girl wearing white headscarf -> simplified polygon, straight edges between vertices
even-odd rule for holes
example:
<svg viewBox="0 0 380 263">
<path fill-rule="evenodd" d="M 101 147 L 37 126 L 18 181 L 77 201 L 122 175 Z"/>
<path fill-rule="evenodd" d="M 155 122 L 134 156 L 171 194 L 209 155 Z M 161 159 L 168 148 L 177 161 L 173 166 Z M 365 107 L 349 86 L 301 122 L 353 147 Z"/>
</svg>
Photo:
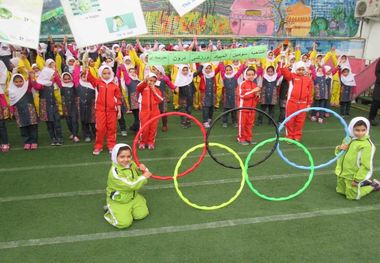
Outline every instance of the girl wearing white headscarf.
<svg viewBox="0 0 380 263">
<path fill-rule="evenodd" d="M 67 126 L 71 134 L 69 138 L 76 143 L 80 141 L 79 136 L 78 116 L 77 99 L 77 91 L 78 83 L 74 84 L 74 80 L 72 74 L 68 72 L 64 72 L 61 76 L 62 82 L 61 94 L 62 98 L 63 110 L 63 115 L 66 119 Z"/>
<path fill-rule="evenodd" d="M 94 155 L 99 155 L 103 149 L 104 139 L 106 138 L 108 150 L 111 152 L 116 143 L 117 124 L 117 120 L 121 118 L 121 94 L 120 89 L 116 82 L 114 73 L 111 67 L 107 65 L 104 65 L 100 67 L 98 72 L 99 78 L 95 77 L 87 70 L 87 80 L 96 89 L 96 100 L 95 104 L 96 114 L 96 139 L 93 152 Z"/>
<path fill-rule="evenodd" d="M 6 66 L 0 59 L 0 150 L 3 152 L 8 152 L 10 148 L 8 137 L 8 134 L 6 126 L 5 118 L 7 117 L 8 107 L 4 92 L 5 92 L 6 83 L 8 75 L 8 71 Z"/>
<path fill-rule="evenodd" d="M 146 167 L 142 163 L 139 168 L 132 159 L 132 150 L 130 146 L 126 144 L 116 144 L 111 152 L 112 165 L 108 175 L 107 188 L 106 187 L 107 196 L 106 200 L 107 204 L 105 208 L 106 211 L 104 215 L 105 220 L 116 228 L 122 229 L 130 227 L 134 220 L 141 220 L 149 215 L 149 210 L 146 204 L 146 199 L 137 191 L 140 189 L 147 183 L 147 179 L 152 175 Z"/>
<path fill-rule="evenodd" d="M 341 69 L 341 84 L 340 105 L 340 114 L 344 117 L 348 117 L 350 113 L 351 104 L 352 98 L 352 93 L 354 89 L 356 86 L 355 76 L 352 72 L 350 67 L 345 67 Z"/>
<path fill-rule="evenodd" d="M 193 81 L 195 77 L 199 75 L 202 70 L 202 67 L 199 68 L 197 72 L 193 73 L 190 69 L 190 65 L 186 64 L 177 65 L 178 71 L 175 80 L 174 85 L 178 88 L 179 94 L 179 111 L 186 113 L 191 115 L 192 111 L 194 95 L 195 91 L 194 81 Z M 191 123 L 189 119 L 181 116 L 181 124 L 183 128 L 187 128 L 191 127 Z"/>
<path fill-rule="evenodd" d="M 58 108 L 58 104 L 55 95 L 55 84 L 60 88 L 61 86 L 61 82 L 60 77 L 57 72 L 55 68 L 55 63 L 53 59 L 48 59 L 45 63 L 45 67 L 42 69 L 37 78 L 37 83 L 43 86 L 42 87 L 39 92 L 40 94 L 40 111 L 39 115 L 41 120 L 46 122 L 49 135 L 51 139 L 51 146 L 61 146 L 63 143 L 63 137 Z"/>
<path fill-rule="evenodd" d="M 376 179 L 372 179 L 373 173 L 373 165 L 375 150 L 376 150 L 375 146 L 369 137 L 370 125 L 369 121 L 363 117 L 357 117 L 352 119 L 349 125 L 350 136 L 348 144 L 344 138 L 342 145 L 341 145 L 336 148 L 336 155 L 342 150 L 346 151 L 342 157 L 338 159 L 335 173 L 337 176 L 337 185 L 336 189 L 337 193 L 345 195 L 348 200 L 358 200 L 362 197 L 374 191 L 378 191 L 380 188 L 380 183 Z"/>
<path fill-rule="evenodd" d="M 16 74 L 12 76 L 9 86 L 9 94 L 10 104 L 13 108 L 16 121 L 17 125 L 20 129 L 21 135 L 23 139 L 24 143 L 24 150 L 36 150 L 38 146 L 37 142 L 38 132 L 38 117 L 36 109 L 34 105 L 34 101 L 33 97 L 32 88 L 37 90 L 43 87 L 32 80 L 26 81 L 21 74 Z"/>
</svg>

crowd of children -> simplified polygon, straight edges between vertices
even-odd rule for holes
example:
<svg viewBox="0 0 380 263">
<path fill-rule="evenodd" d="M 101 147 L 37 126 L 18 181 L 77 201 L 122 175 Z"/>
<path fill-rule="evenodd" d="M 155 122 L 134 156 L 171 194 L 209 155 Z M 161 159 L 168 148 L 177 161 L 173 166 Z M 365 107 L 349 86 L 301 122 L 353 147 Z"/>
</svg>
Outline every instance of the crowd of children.
<svg viewBox="0 0 380 263">
<path fill-rule="evenodd" d="M 161 45 L 157 42 L 152 46 L 148 44 L 144 46 L 137 40 L 134 46 L 125 42 L 108 47 L 104 45 L 94 46 L 79 50 L 65 38 L 63 43 L 55 43 L 50 37 L 47 44 L 41 43 L 38 50 L 30 50 L 0 43 L 0 148 L 3 153 L 10 150 L 6 119 L 15 118 L 26 150 L 36 150 L 38 146 L 38 124 L 44 120 L 53 146 L 63 145 L 63 137 L 61 119 L 65 119 L 71 140 L 76 143 L 83 139 L 86 143 L 95 140 L 93 154 L 98 155 L 103 151 L 104 139 L 112 159 L 112 166 L 109 172 L 107 187 L 107 201 L 104 217 L 109 223 L 118 228 L 127 228 L 136 220 L 144 219 L 149 213 L 146 201 L 138 192 L 152 174 L 144 165 L 137 166 L 132 160 L 132 148 L 127 144 L 116 144 L 117 125 L 123 137 L 127 135 L 127 128 L 124 117 L 126 113 L 132 113 L 134 121 L 129 128 L 134 133 L 144 126 L 139 143 L 139 149 L 154 149 L 159 120 L 153 118 L 167 111 L 167 98 L 172 97 L 174 110 L 192 114 L 193 109 L 201 110 L 204 128 L 209 128 L 214 116 L 214 110 L 220 108 L 225 112 L 238 107 L 259 107 L 279 122 L 296 111 L 313 106 L 324 108 L 340 105 L 340 112 L 343 117 L 349 116 L 353 90 L 356 84 L 347 55 L 338 57 L 333 47 L 326 55 L 318 54 L 316 44 L 308 54 L 301 54 L 300 47 L 293 47 L 288 40 L 268 52 L 266 58 L 191 64 L 163 66 L 149 66 L 149 51 L 177 51 L 198 52 L 245 47 L 233 41 L 230 45 L 224 45 L 220 42 L 199 45 L 196 37 L 188 46 L 179 41 L 177 45 Z M 336 167 L 337 183 L 336 191 L 352 201 L 380 189 L 380 183 L 372 178 L 375 147 L 369 137 L 370 122 L 363 118 L 354 118 L 350 124 L 351 140 L 337 147 L 335 151 L 346 150 L 344 156 L 339 159 Z M 222 125 L 227 129 L 229 116 L 232 126 L 237 129 L 237 142 L 243 145 L 255 144 L 252 132 L 254 125 L 263 125 L 263 115 L 247 109 L 223 116 Z M 291 119 L 286 125 L 287 137 L 298 141 L 302 139 L 302 131 L 307 115 L 306 111 Z M 311 120 L 323 123 L 328 114 L 323 111 L 312 111 L 310 115 Z M 184 128 L 191 127 L 190 120 L 182 116 L 180 125 Z M 168 131 L 168 119 L 163 117 L 161 131 Z M 278 118 L 274 118 L 277 104 L 279 111 Z M 333 66 L 325 64 L 331 59 Z"/>
<path fill-rule="evenodd" d="M 202 120 L 205 127 L 209 128 L 213 118 L 215 109 L 221 108 L 225 111 L 238 107 L 260 107 L 274 119 L 276 104 L 279 109 L 279 116 L 275 120 L 279 122 L 294 112 L 313 105 L 324 108 L 340 105 L 341 114 L 345 117 L 349 115 L 353 89 L 356 85 L 347 56 L 343 55 L 338 57 L 333 47 L 325 56 L 318 53 L 315 43 L 308 54 L 302 54 L 299 46 L 294 47 L 286 40 L 274 49 L 268 51 L 266 58 L 230 61 L 220 61 L 204 63 L 163 66 L 149 66 L 149 51 L 177 51 L 198 52 L 245 47 L 248 44 L 239 44 L 235 41 L 225 46 L 219 41 L 214 45 L 211 41 L 207 44 L 199 44 L 196 38 L 189 44 L 182 43 L 165 45 L 157 43 L 142 45 L 138 39 L 134 45 L 123 42 L 111 46 L 101 45 L 79 49 L 65 38 L 62 43 L 57 43 L 50 37 L 47 43 L 41 43 L 38 50 L 30 50 L 1 43 L 0 70 L 0 145 L 3 152 L 9 151 L 10 147 L 5 120 L 14 116 L 20 129 L 26 151 L 38 149 L 38 124 L 42 121 L 46 122 L 47 129 L 53 146 L 63 145 L 63 138 L 61 118 L 65 119 L 70 135 L 70 139 L 74 142 L 95 140 L 93 154 L 98 155 L 103 149 L 104 138 L 107 142 L 107 148 L 110 153 L 115 145 L 118 124 L 123 137 L 127 135 L 125 113 L 133 113 L 134 120 L 129 129 L 135 132 L 154 116 L 167 111 L 167 99 L 172 96 L 174 109 L 191 114 L 193 109 L 202 110 Z M 263 124 L 263 116 L 259 114 L 256 122 L 256 112 L 247 110 L 231 113 L 231 124 L 237 128 L 237 141 L 245 146 L 254 143 L 252 131 L 255 121 L 258 126 Z M 144 128 L 139 145 L 140 149 L 154 149 L 159 120 Z M 286 126 L 288 138 L 298 140 L 302 139 L 302 127 L 307 116 L 305 112 L 292 119 Z M 311 113 L 311 120 L 322 123 L 328 115 L 322 111 Z M 184 128 L 192 127 L 190 121 L 183 117 L 180 124 Z M 162 118 L 162 132 L 168 131 L 168 119 Z M 228 115 L 223 118 L 223 127 L 228 128 Z M 325 64 L 329 59 L 333 62 L 333 67 Z"/>
</svg>

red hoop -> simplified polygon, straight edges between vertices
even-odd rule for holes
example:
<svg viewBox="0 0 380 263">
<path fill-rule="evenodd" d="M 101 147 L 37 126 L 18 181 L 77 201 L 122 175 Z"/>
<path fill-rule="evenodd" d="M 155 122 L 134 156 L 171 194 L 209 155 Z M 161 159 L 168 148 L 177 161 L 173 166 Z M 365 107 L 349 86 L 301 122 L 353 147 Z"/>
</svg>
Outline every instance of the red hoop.
<svg viewBox="0 0 380 263">
<path fill-rule="evenodd" d="M 202 153 L 199 158 L 197 162 L 190 168 L 184 172 L 178 175 L 178 177 L 182 177 L 186 175 L 196 169 L 201 163 L 203 161 L 206 154 L 207 153 L 206 140 L 207 134 L 206 136 L 206 131 L 201 122 L 194 117 L 188 114 L 180 112 L 167 112 L 154 117 L 147 122 L 143 127 L 141 127 L 135 137 L 133 144 L 132 150 L 133 156 L 135 162 L 139 167 L 140 163 L 137 153 L 137 146 L 140 136 L 144 129 L 154 121 L 163 117 L 168 116 L 182 116 L 187 118 L 191 120 L 200 127 L 202 134 L 203 134 L 204 146 Z M 151 178 L 159 180 L 172 180 L 174 176 L 160 176 L 153 174 Z"/>
</svg>

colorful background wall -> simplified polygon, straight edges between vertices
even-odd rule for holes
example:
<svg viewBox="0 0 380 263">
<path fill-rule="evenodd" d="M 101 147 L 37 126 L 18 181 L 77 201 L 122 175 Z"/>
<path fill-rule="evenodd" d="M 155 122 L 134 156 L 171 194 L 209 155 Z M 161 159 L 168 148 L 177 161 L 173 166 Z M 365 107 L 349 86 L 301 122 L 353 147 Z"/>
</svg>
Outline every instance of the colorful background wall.
<svg viewBox="0 0 380 263">
<path fill-rule="evenodd" d="M 324 52 L 334 46 L 341 52 L 348 53 L 357 56 L 361 56 L 365 44 L 363 40 L 357 40 L 343 41 L 337 37 L 353 37 L 358 33 L 359 23 L 354 17 L 355 0 L 228 0 L 208 0 L 196 9 L 182 17 L 178 16 L 168 0 L 141 0 L 146 20 L 149 35 L 158 35 L 163 36 L 178 35 L 229 36 L 252 36 L 262 38 L 259 42 L 272 46 L 276 46 L 278 42 L 267 37 L 293 37 L 293 44 L 300 44 L 304 51 L 311 48 L 313 40 L 307 40 L 308 37 L 321 37 L 325 40 L 318 42 L 320 51 Z M 41 35 L 66 35 L 71 33 L 62 9 L 59 0 L 44 0 L 44 9 L 42 21 Z M 94 0 L 78 0 L 84 4 Z"/>
<path fill-rule="evenodd" d="M 193 11 L 180 18 L 167 0 L 142 0 L 143 9 L 145 14 L 147 26 L 150 34 L 157 35 L 231 35 L 282 36 L 294 36 L 298 37 L 319 36 L 327 37 L 331 36 L 352 37 L 356 35 L 359 23 L 354 19 L 355 0 L 306 0 L 302 1 L 296 0 L 208 0 Z M 63 11 L 58 0 L 45 0 L 42 30 L 42 35 L 58 35 L 70 33 Z M 76 0 L 85 3 L 93 0 Z"/>
</svg>

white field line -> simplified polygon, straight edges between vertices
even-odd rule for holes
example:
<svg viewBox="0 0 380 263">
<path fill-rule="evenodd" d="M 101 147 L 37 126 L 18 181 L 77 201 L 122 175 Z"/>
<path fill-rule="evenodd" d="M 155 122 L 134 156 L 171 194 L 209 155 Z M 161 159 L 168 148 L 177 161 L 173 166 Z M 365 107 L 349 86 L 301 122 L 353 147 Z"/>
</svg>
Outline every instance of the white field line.
<svg viewBox="0 0 380 263">
<path fill-rule="evenodd" d="M 380 210 L 380 204 L 373 204 L 375 205 L 360 206 L 349 208 L 328 209 L 295 213 L 284 214 L 246 218 L 224 220 L 205 223 L 181 225 L 177 226 L 169 226 L 153 228 L 139 229 L 132 229 L 124 231 L 117 231 L 67 236 L 61 236 L 46 238 L 23 240 L 0 242 L 0 250 L 24 247 L 34 247 L 50 245 L 67 244 L 81 242 L 127 238 L 175 233 L 191 232 L 205 230 L 236 227 L 245 225 L 266 224 L 264 223 L 282 222 L 331 216 L 336 216 L 367 212 Z"/>
<path fill-rule="evenodd" d="M 101 189 L 97 190 L 90 190 L 55 193 L 41 194 L 18 196 L 4 197 L 0 197 L 0 203 L 14 202 L 19 201 L 31 201 L 47 199 L 58 198 L 67 198 L 84 196 L 101 195 L 105 195 L 105 189 Z M 232 178 L 228 179 L 210 180 L 206 181 L 194 182 L 181 183 L 181 188 L 190 187 L 207 186 L 236 183 L 238 183 L 242 180 L 239 178 Z M 258 176 L 250 178 L 250 181 L 281 180 L 282 179 L 296 178 L 309 176 L 307 173 L 300 173 L 298 174 L 289 174 L 267 175 Z M 165 184 L 146 186 L 144 187 L 143 191 L 148 190 L 148 191 L 152 190 L 173 189 L 174 185 L 171 183 L 165 183 Z M 329 175 L 333 175 L 333 171 L 322 171 L 318 172 L 315 172 L 314 176 Z M 374 169 L 374 171 L 379 171 L 380 167 Z"/>
<path fill-rule="evenodd" d="M 25 171 L 45 169 L 67 168 L 76 167 L 86 167 L 94 165 L 100 165 L 109 164 L 109 161 L 102 161 L 98 162 L 87 162 L 67 164 L 55 164 L 49 165 L 27 166 L 23 167 L 5 168 L 0 168 L 0 173 L 9 172 Z M 144 158 L 139 161 L 143 162 L 147 162 L 164 161 L 177 160 L 181 157 L 178 156 L 174 157 L 166 157 L 148 158 Z M 308 150 L 329 150 L 334 151 L 334 147 L 330 146 L 324 146 L 322 147 L 309 147 Z M 297 148 L 287 149 L 283 150 L 283 152 L 295 152 L 301 150 Z M 230 155 L 230 153 L 221 153 L 217 154 L 214 154 L 214 156 L 223 156 Z M 195 159 L 199 158 L 199 156 L 188 156 L 187 159 Z M 255 153 L 263 153 L 267 152 L 267 150 L 260 150 Z M 236 152 L 239 154 L 247 154 L 250 152 Z M 205 158 L 211 158 L 207 154 Z M 380 145 L 380 144 L 375 144 L 376 146 Z"/>
<path fill-rule="evenodd" d="M 59 147 L 47 145 L 43 146 L 40 146 L 39 149 L 49 149 L 66 148 L 77 147 L 86 146 L 93 147 L 93 143 L 73 143 L 68 139 L 64 141 L 69 143 L 70 144 L 65 144 Z M 187 136 L 183 137 L 161 137 L 157 138 L 157 140 L 161 141 L 182 140 L 197 139 L 201 139 L 204 137 L 202 136 Z M 323 129 L 321 130 L 306 130 L 302 132 L 305 133 L 315 133 L 326 132 L 339 131 L 343 129 Z M 216 138 L 231 137 L 231 134 L 225 134 L 221 135 L 212 135 L 212 138 Z M 131 137 L 130 135 L 127 137 L 119 137 L 119 141 L 133 140 L 135 136 Z M 13 151 L 17 151 L 24 150 L 24 148 L 22 147 L 17 147 L 10 149 Z M 274 132 L 264 132 L 262 133 L 255 133 L 255 135 L 274 134 Z M 342 133 L 343 137 L 344 133 Z"/>
</svg>

